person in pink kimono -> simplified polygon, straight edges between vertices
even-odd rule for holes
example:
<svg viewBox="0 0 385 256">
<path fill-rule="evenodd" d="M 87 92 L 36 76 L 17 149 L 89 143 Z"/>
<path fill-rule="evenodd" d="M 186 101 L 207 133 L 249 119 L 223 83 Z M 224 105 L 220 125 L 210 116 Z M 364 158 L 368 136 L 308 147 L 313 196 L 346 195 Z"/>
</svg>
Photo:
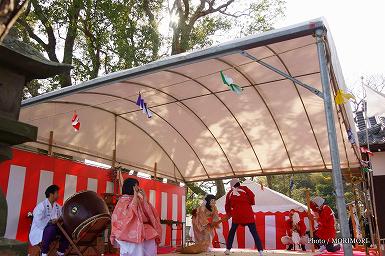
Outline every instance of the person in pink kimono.
<svg viewBox="0 0 385 256">
<path fill-rule="evenodd" d="M 111 229 L 111 235 L 110 237 L 111 243 L 120 247 L 120 256 L 153 256 L 157 255 L 157 245 L 160 241 L 162 229 L 161 228 L 160 219 L 154 207 L 149 203 L 143 190 L 139 186 L 138 180 L 132 178 L 128 178 L 123 182 L 122 194 L 112 214 Z"/>
<path fill-rule="evenodd" d="M 214 228 L 218 227 L 218 223 L 219 219 L 218 211 L 216 205 L 216 199 L 214 195 L 208 194 L 205 198 L 203 204 L 196 209 L 192 218 L 192 225 L 194 237 L 195 242 L 201 245 L 204 251 L 208 251 L 209 248 L 212 242 L 213 230 Z"/>
</svg>

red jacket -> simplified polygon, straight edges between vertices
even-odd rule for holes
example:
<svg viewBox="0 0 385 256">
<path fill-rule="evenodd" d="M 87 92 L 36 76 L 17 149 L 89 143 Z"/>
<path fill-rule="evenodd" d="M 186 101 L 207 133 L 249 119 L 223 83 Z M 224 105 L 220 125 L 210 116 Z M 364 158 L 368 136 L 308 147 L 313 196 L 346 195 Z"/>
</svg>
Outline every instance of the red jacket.
<svg viewBox="0 0 385 256">
<path fill-rule="evenodd" d="M 297 229 L 296 229 L 300 236 L 304 236 L 306 232 L 306 226 L 303 220 L 301 219 L 299 223 L 297 225 Z M 291 237 L 292 235 L 293 223 L 291 218 L 290 217 L 287 221 L 286 219 L 286 231 L 287 235 Z"/>
<path fill-rule="evenodd" d="M 226 198 L 225 209 L 227 215 L 232 217 L 232 222 L 236 224 L 246 224 L 255 222 L 254 213 L 251 206 L 255 204 L 254 193 L 250 189 L 245 186 L 239 186 L 238 191 L 240 195 L 238 196 L 233 193 L 233 189 L 227 193 Z"/>
<path fill-rule="evenodd" d="M 330 241 L 336 237 L 335 222 L 334 214 L 332 210 L 329 206 L 325 205 L 322 205 L 321 209 L 318 209 L 319 218 L 317 219 L 318 225 L 318 227 L 314 234 L 319 238 L 330 242 L 332 242 Z"/>
</svg>

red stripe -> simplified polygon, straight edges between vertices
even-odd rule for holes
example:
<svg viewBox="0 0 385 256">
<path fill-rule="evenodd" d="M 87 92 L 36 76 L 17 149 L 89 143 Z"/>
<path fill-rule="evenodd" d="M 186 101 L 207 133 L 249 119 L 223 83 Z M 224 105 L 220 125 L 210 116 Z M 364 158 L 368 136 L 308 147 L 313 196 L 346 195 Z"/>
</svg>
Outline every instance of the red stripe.
<svg viewBox="0 0 385 256">
<path fill-rule="evenodd" d="M 218 236 L 217 231 L 218 230 L 214 229 L 213 230 L 214 235 L 212 241 L 212 246 L 215 248 L 220 248 L 219 240 Z"/>
<path fill-rule="evenodd" d="M 54 159 L 54 170 L 53 183 L 60 187 L 59 194 L 58 204 L 63 205 L 64 198 L 65 182 L 66 176 L 65 167 L 62 162 L 57 160 L 58 159 Z"/>
<path fill-rule="evenodd" d="M 76 190 L 77 192 L 87 190 L 87 184 L 88 180 L 87 177 L 83 176 L 77 176 L 77 185 Z"/>
<path fill-rule="evenodd" d="M 279 212 L 275 213 L 276 219 L 276 249 L 285 249 L 285 245 L 282 244 L 281 239 L 282 237 L 286 235 L 286 227 L 285 216 L 288 216 L 289 214 L 288 210 L 287 212 Z"/>
<path fill-rule="evenodd" d="M 245 248 L 245 226 L 241 225 L 239 225 L 237 229 L 237 236 L 238 248 Z"/>
<path fill-rule="evenodd" d="M 257 231 L 262 242 L 263 248 L 265 248 L 265 216 L 266 214 L 262 212 L 259 212 L 255 213 L 255 219 Z"/>
<path fill-rule="evenodd" d="M 177 220 L 180 222 L 182 222 L 182 196 L 177 195 L 177 218 L 178 216 Z M 182 243 L 182 234 L 183 224 L 181 225 L 177 225 L 179 226 L 177 232 L 177 245 L 181 245 Z"/>
<path fill-rule="evenodd" d="M 101 195 L 106 192 L 106 180 L 103 178 L 99 179 L 97 181 L 97 192 L 100 196 Z"/>
<path fill-rule="evenodd" d="M 26 169 L 26 173 L 23 191 L 19 191 L 23 194 L 21 206 L 17 234 L 15 239 L 23 241 L 29 240 L 28 239 L 29 228 L 25 227 L 30 227 L 31 223 L 30 219 L 26 217 L 29 211 L 32 212 L 35 206 L 37 201 L 38 187 L 40 176 L 40 168 L 41 170 L 40 164 L 36 163 L 38 165 L 30 166 Z M 23 193 L 24 190 L 27 193 Z"/>
<path fill-rule="evenodd" d="M 8 185 L 9 180 L 10 168 L 10 161 L 6 161 L 0 164 L 0 188 L 6 197 Z"/>
<path fill-rule="evenodd" d="M 224 221 L 223 223 L 222 221 L 223 232 L 222 234 L 225 240 L 225 243 L 227 243 L 228 236 L 229 230 L 229 223 L 228 221 Z M 220 213 L 220 217 L 222 218 L 227 215 L 221 214 Z"/>
<path fill-rule="evenodd" d="M 172 210 L 173 206 L 172 199 L 172 194 L 168 192 L 167 193 L 167 206 L 168 204 L 167 211 L 167 220 L 172 220 Z M 171 246 L 172 243 L 171 238 L 172 234 L 171 230 L 171 226 L 169 225 L 167 225 L 166 232 L 166 239 L 165 244 Z M 172 238 L 175 239 L 175 237 Z"/>
</svg>

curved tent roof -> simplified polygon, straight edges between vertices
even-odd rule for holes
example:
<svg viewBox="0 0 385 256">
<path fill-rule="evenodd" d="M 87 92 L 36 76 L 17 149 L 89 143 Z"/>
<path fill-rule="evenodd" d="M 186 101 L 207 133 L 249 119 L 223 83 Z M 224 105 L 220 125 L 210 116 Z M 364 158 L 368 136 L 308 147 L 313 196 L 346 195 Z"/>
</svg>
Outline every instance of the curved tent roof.
<svg viewBox="0 0 385 256">
<path fill-rule="evenodd" d="M 35 147 L 47 149 L 51 131 L 53 131 L 53 151 L 60 153 L 110 164 L 116 151 L 116 161 L 119 165 L 153 174 L 155 161 L 157 165 L 157 175 L 182 181 L 195 181 L 236 176 L 246 176 L 298 172 L 309 172 L 331 170 L 331 165 L 323 100 L 311 92 L 241 54 L 241 49 L 322 92 L 316 43 L 314 35 L 315 29 L 327 27 L 321 18 L 309 22 L 236 40 L 191 53 L 177 55 L 142 66 L 114 73 L 73 86 L 23 101 L 19 120 L 39 127 L 38 142 L 28 144 Z M 350 108 L 346 105 L 338 108 L 335 116 L 342 170 L 358 167 L 357 154 L 347 139 L 346 130 L 353 126 Z M 333 91 L 345 86 L 332 40 L 329 32 L 326 39 Z M 244 89 L 239 95 L 231 91 L 223 83 L 220 75 L 221 71 Z M 147 118 L 136 104 L 139 91 L 153 114 L 153 118 Z M 81 130 L 75 133 L 70 122 L 75 110 L 81 121 Z"/>
</svg>

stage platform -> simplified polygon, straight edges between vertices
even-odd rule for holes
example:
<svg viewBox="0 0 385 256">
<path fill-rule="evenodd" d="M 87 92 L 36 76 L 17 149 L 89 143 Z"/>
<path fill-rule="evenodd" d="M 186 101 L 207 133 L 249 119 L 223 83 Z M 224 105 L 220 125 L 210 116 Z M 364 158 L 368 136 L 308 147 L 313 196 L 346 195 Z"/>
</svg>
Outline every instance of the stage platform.
<svg viewBox="0 0 385 256">
<path fill-rule="evenodd" d="M 318 252 L 313 253 L 309 251 L 305 252 L 301 251 L 296 251 L 276 250 L 268 250 L 264 251 L 264 256 L 273 256 L 296 255 L 301 256 L 299 255 L 308 256 L 316 255 L 335 256 L 342 256 L 344 255 L 342 250 L 334 253 L 326 252 L 322 253 Z M 213 251 L 199 254 L 180 254 L 176 253 L 162 254 L 157 254 L 162 256 L 183 255 L 190 256 L 194 255 L 209 256 L 224 256 L 224 249 L 214 249 Z M 253 256 L 258 255 L 256 250 L 238 249 L 233 249 L 231 252 L 230 256 Z M 354 250 L 353 255 L 356 256 L 365 256 L 365 252 Z M 378 255 L 372 251 L 369 255 Z"/>
<path fill-rule="evenodd" d="M 309 256 L 316 255 L 320 255 L 321 253 L 304 252 L 300 251 L 295 251 L 275 250 L 268 250 L 264 251 L 264 256 L 271 256 L 296 255 Z M 213 251 L 204 253 L 196 254 L 180 254 L 174 253 L 166 254 L 162 254 L 162 256 L 183 255 L 190 256 L 188 255 L 217 256 L 224 256 L 224 249 L 216 249 Z M 234 249 L 232 250 L 231 251 L 231 256 L 253 256 L 258 255 L 256 250 L 238 249 Z"/>
</svg>

